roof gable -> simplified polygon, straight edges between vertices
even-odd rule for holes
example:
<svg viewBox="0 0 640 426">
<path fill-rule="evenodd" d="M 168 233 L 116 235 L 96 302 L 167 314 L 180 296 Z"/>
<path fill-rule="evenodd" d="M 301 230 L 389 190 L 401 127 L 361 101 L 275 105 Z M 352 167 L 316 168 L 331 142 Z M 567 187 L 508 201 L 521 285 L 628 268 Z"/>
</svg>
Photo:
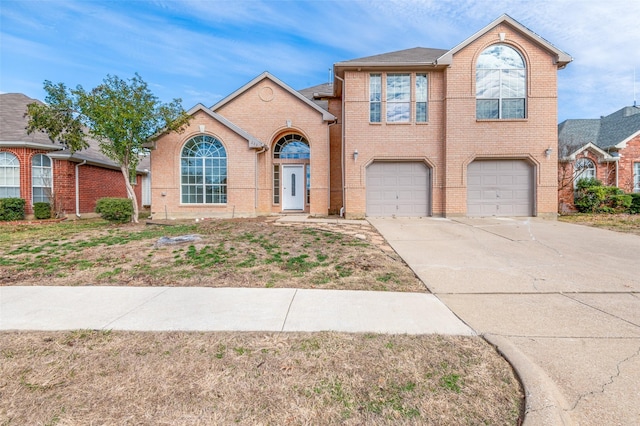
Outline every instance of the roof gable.
<svg viewBox="0 0 640 426">
<path fill-rule="evenodd" d="M 624 148 L 626 142 L 640 134 L 640 107 L 625 107 L 615 112 L 599 119 L 576 119 L 566 120 L 558 125 L 558 141 L 561 156 L 563 152 L 567 155 L 574 150 L 588 143 L 592 143 L 605 151 L 614 148 L 620 149 Z"/>
<path fill-rule="evenodd" d="M 322 115 L 324 121 L 332 121 L 336 120 L 336 117 L 313 102 L 306 97 L 283 82 L 279 79 L 267 72 L 264 72 L 240 88 L 212 106 L 210 111 L 215 111 L 219 109 L 223 106 L 229 103 L 263 80 L 268 79 L 299 100 Z"/>
<path fill-rule="evenodd" d="M 571 56 L 559 49 L 549 42 L 508 15 L 504 14 L 498 18 L 438 58 L 436 62 L 440 65 L 450 65 L 453 61 L 453 55 L 467 46 L 483 35 L 488 32 L 499 24 L 506 23 L 513 27 L 534 42 L 546 50 L 555 55 L 555 64 L 561 69 L 574 59 Z"/>
<path fill-rule="evenodd" d="M 248 142 L 250 148 L 265 148 L 268 146 L 257 138 L 247 132 L 231 122 L 221 115 L 204 106 L 203 104 L 198 104 L 192 108 L 186 113 L 189 115 L 193 115 L 199 112 L 203 112 L 211 117 L 243 138 Z"/>
</svg>

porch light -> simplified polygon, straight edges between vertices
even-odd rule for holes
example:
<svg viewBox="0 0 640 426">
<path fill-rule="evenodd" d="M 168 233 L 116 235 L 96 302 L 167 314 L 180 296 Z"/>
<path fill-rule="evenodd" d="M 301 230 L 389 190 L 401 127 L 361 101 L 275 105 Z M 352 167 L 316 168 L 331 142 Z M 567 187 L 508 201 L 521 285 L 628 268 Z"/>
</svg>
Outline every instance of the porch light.
<svg viewBox="0 0 640 426">
<path fill-rule="evenodd" d="M 358 149 L 354 150 L 353 155 L 354 161 L 356 161 L 358 157 L 358 150 L 356 150 Z"/>
<path fill-rule="evenodd" d="M 550 157 L 552 153 L 552 148 L 547 148 L 545 151 L 545 155 L 547 158 L 551 158 Z"/>
</svg>

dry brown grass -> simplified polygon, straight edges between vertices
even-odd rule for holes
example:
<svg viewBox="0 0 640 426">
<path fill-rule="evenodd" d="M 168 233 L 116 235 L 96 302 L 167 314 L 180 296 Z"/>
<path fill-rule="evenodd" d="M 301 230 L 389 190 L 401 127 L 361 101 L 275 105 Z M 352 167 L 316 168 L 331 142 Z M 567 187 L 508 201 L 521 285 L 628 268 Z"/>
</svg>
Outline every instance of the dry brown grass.
<svg viewBox="0 0 640 426">
<path fill-rule="evenodd" d="M 401 424 L 477 424 L 516 425 L 521 412 L 522 390 L 509 365 L 480 337 L 407 336 L 369 334 L 307 333 L 283 334 L 246 333 L 151 333 L 77 331 L 73 332 L 0 332 L 0 425 L 18 425 L 135 424 L 139 425 L 228 424 L 266 425 Z"/>
<path fill-rule="evenodd" d="M 596 227 L 631 234 L 640 235 L 640 215 L 620 214 L 572 214 L 570 215 L 559 216 L 559 220 L 566 222 Z"/>
<path fill-rule="evenodd" d="M 275 223 L 275 218 L 216 220 L 204 222 L 170 222 L 175 226 L 145 225 L 112 225 L 101 221 L 73 223 L 0 225 L 0 285 L 63 285 L 250 287 L 272 287 L 424 292 L 426 288 L 402 260 L 367 222 L 360 225 L 339 225 L 306 223 L 284 226 Z M 161 236 L 174 236 L 197 233 L 202 239 L 193 243 L 156 247 L 156 243 Z"/>
</svg>

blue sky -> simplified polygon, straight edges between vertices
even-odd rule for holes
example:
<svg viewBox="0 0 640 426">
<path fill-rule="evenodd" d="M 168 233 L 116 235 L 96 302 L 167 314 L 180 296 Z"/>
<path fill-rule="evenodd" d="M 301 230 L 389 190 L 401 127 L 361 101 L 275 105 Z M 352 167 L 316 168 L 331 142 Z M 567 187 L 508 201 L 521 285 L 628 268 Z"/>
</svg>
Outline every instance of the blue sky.
<svg viewBox="0 0 640 426">
<path fill-rule="evenodd" d="M 200 102 L 208 107 L 265 71 L 269 71 L 296 90 L 329 81 L 329 70 L 335 62 L 419 46 L 450 49 L 501 15 L 506 13 L 572 56 L 574 60 L 566 69 L 559 71 L 559 121 L 569 118 L 597 118 L 634 102 L 634 70 L 637 99 L 640 104 L 640 0 L 408 0 L 276 1 L 272 0 L 192 1 L 116 1 L 0 0 L 0 93 L 18 92 L 44 100 L 43 80 L 90 88 L 99 84 L 108 73 L 129 79 L 137 71 L 163 102 L 180 97 L 186 110 Z"/>
</svg>

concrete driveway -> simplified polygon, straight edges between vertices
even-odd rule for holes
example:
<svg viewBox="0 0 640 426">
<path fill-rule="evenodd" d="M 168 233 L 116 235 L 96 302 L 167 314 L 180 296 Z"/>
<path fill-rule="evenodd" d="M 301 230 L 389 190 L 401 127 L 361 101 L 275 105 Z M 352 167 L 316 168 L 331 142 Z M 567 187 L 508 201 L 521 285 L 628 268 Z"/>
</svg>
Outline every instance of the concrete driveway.
<svg viewBox="0 0 640 426">
<path fill-rule="evenodd" d="M 527 397 L 526 425 L 578 424 L 583 425 L 640 425 L 640 237 L 582 226 L 531 218 L 444 219 L 423 218 L 419 219 L 369 219 L 372 223 L 436 296 L 479 334 L 495 345 L 511 361 L 523 380 Z"/>
</svg>

